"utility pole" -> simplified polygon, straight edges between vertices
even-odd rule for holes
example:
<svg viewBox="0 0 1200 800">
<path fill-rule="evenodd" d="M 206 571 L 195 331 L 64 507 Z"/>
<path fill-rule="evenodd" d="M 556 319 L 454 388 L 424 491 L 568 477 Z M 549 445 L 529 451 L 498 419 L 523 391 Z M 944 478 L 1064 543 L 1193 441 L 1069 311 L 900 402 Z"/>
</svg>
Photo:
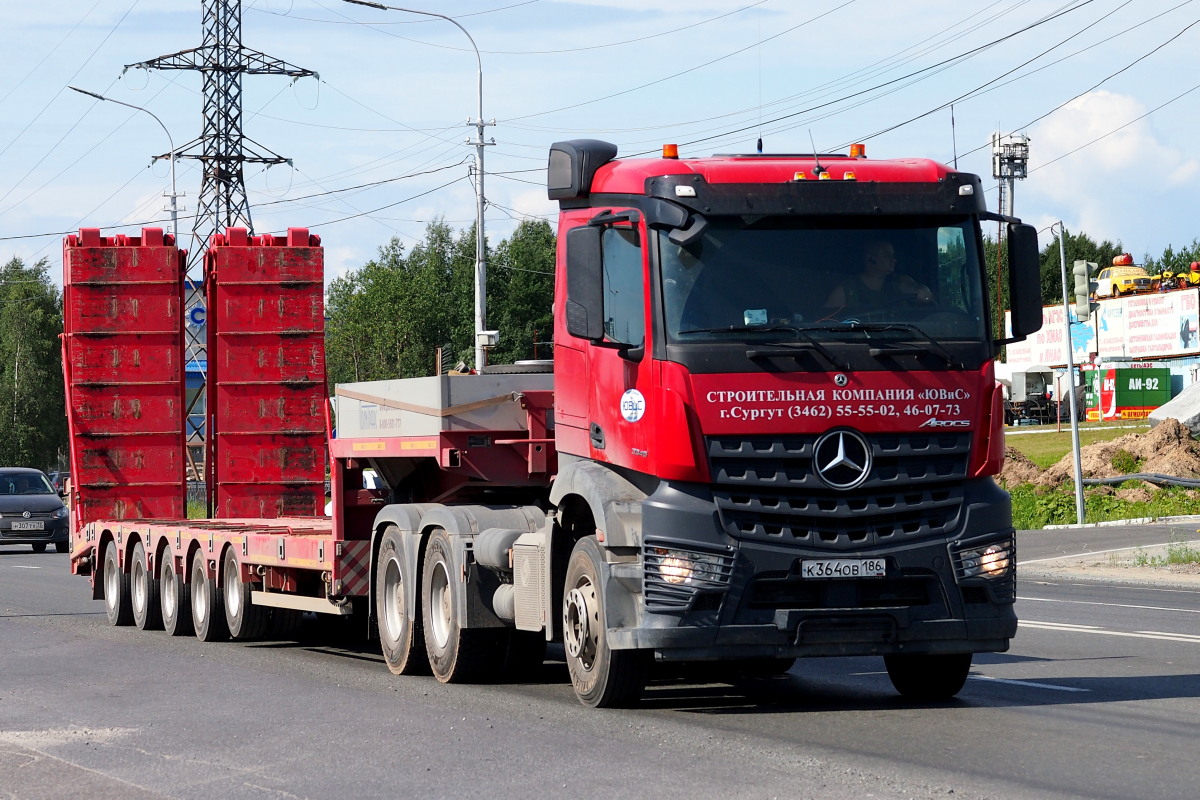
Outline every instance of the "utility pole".
<svg viewBox="0 0 1200 800">
<path fill-rule="evenodd" d="M 999 182 L 998 213 L 1007 216 L 1013 216 L 1013 199 L 1015 180 L 1026 178 L 1028 173 L 1029 137 L 1016 134 L 1001 135 L 998 130 L 991 137 L 993 177 Z M 996 310 L 999 328 L 1003 332 L 1003 310 L 1001 298 L 1003 256 L 1007 233 L 1007 226 L 1001 220 L 998 224 L 997 247 L 997 267 Z"/>
<path fill-rule="evenodd" d="M 124 69 L 196 70 L 202 73 L 202 134 L 173 154 L 177 157 L 197 159 L 202 163 L 202 180 L 185 274 L 188 307 L 205 306 L 203 266 L 205 249 L 213 234 L 221 232 L 226 228 L 243 226 L 254 232 L 245 188 L 243 167 L 245 163 L 282 164 L 290 161 L 244 136 L 242 126 L 242 75 L 285 75 L 297 79 L 317 74 L 242 46 L 241 0 L 202 0 L 202 46 L 128 65 Z M 201 382 L 186 411 L 189 444 L 205 444 L 205 426 L 194 424 L 192 414 L 205 394 L 207 379 L 207 342 L 199 327 L 186 329 L 188 365 L 198 365 Z M 194 462 L 191 447 L 187 449 L 190 465 L 197 475 L 203 474 Z"/>
<path fill-rule="evenodd" d="M 475 53 L 477 64 L 477 115 L 475 119 L 468 119 L 466 125 L 476 128 L 476 140 L 466 142 L 474 145 L 476 152 L 474 175 L 476 192 L 476 253 L 475 276 L 475 354 L 476 370 L 481 373 L 485 365 L 487 348 L 496 344 L 499 332 L 484 330 L 486 318 L 486 258 L 485 215 L 486 201 L 484 191 L 484 153 L 487 146 L 494 144 L 485 140 L 485 127 L 496 124 L 494 118 L 490 123 L 485 121 L 483 115 L 483 72 L 480 52 L 472 36 L 458 21 L 451 17 L 440 13 L 387 5 L 369 0 L 343 0 L 346 2 L 382 10 L 391 10 L 439 18 L 456 26 L 468 39 Z"/>
</svg>

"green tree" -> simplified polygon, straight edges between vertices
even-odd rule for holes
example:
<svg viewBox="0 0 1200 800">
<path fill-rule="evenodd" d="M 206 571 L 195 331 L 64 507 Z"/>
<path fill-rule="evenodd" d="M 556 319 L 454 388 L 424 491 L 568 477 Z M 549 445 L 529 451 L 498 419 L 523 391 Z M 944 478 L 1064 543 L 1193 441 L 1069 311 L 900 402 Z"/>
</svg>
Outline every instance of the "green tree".
<svg viewBox="0 0 1200 800">
<path fill-rule="evenodd" d="M 1154 258 L 1147 255 L 1144 259 L 1144 266 L 1149 274 L 1159 274 L 1165 270 L 1169 270 L 1175 274 L 1186 273 L 1190 271 L 1190 263 L 1200 261 L 1200 239 L 1193 239 L 1191 244 L 1177 251 L 1169 244 L 1158 258 Z"/>
<path fill-rule="evenodd" d="M 443 370 L 459 361 L 474 366 L 474 282 L 476 251 L 474 226 L 456 234 L 446 223 L 437 220 L 427 227 L 424 239 L 407 252 L 396 238 L 380 249 L 378 257 L 357 271 L 332 281 L 327 296 L 326 351 L 330 386 L 336 383 L 434 375 L 439 347 L 442 351 Z M 487 326 L 500 331 L 500 345 L 489 353 L 490 363 L 505 363 L 534 356 L 534 341 L 548 341 L 552 327 L 554 237 L 547 222 L 524 223 L 489 256 Z M 549 351 L 542 348 L 537 354 L 547 358 Z"/>
<path fill-rule="evenodd" d="M 1068 230 L 1063 241 L 1065 253 L 1065 261 L 1069 277 L 1076 259 L 1096 263 L 1100 269 L 1111 265 L 1114 257 L 1125 252 L 1120 241 L 1105 240 L 1099 243 L 1084 233 L 1073 234 Z M 1043 304 L 1062 304 L 1062 258 L 1060 254 L 1059 238 L 1056 234 L 1041 252 L 1041 280 Z M 1073 282 L 1069 287 L 1069 293 L 1073 293 Z"/>
<path fill-rule="evenodd" d="M 47 262 L 44 258 L 29 268 L 17 257 L 0 267 L 0 427 L 5 433 L 0 439 L 0 464 L 46 469 L 56 464 L 67 443 L 64 390 L 59 335 L 63 330 L 61 295 L 49 278 Z"/>
<path fill-rule="evenodd" d="M 518 360 L 551 357 L 550 341 L 553 329 L 552 307 L 554 287 L 555 237 L 550 225 L 544 220 L 525 220 L 520 223 L 511 236 L 500 244 L 489 263 L 488 288 L 488 326 L 501 332 L 499 344 L 489 355 L 490 363 L 511 363 Z"/>
</svg>

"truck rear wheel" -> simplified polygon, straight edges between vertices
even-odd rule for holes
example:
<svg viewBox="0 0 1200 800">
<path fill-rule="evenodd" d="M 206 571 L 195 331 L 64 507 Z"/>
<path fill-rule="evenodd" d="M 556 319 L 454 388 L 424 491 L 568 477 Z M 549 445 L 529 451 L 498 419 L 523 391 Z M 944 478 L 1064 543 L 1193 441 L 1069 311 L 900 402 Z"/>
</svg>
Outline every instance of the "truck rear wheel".
<svg viewBox="0 0 1200 800">
<path fill-rule="evenodd" d="M 149 569 L 144 544 L 139 541 L 134 547 L 131 558 L 130 571 L 131 603 L 135 625 L 142 630 L 154 630 L 162 628 L 161 606 L 159 596 L 159 580 Z"/>
<path fill-rule="evenodd" d="M 173 567 L 173 558 L 168 551 L 164 551 L 159 564 L 159 594 L 161 613 L 164 628 L 169 635 L 174 636 L 186 635 L 192 633 L 192 624 L 190 606 L 190 589 L 183 579 L 183 575 L 177 574 Z"/>
<path fill-rule="evenodd" d="M 397 526 L 390 525 L 384 530 L 376 563 L 375 577 L 376 595 L 376 616 L 378 632 L 385 661 L 390 671 L 396 675 L 426 674 L 430 672 L 422 623 L 422 616 L 419 612 L 411 615 L 407 598 L 409 588 L 413 586 L 412 565 L 408 564 L 404 554 L 402 536 Z"/>
<path fill-rule="evenodd" d="M 133 623 L 133 616 L 129 575 L 121 570 L 118 560 L 116 544 L 110 540 L 105 547 L 103 559 L 103 572 L 102 576 L 106 613 L 110 623 L 115 626 L 127 626 Z"/>
<path fill-rule="evenodd" d="M 563 601 L 564 646 L 568 668 L 576 695 L 583 704 L 590 707 L 624 707 L 636 704 L 646 685 L 648 673 L 647 653 L 636 650 L 611 650 L 607 643 L 603 590 L 601 584 L 603 556 L 595 537 L 585 537 L 574 546 L 567 569 Z"/>
<path fill-rule="evenodd" d="M 224 586 L 224 606 L 225 620 L 231 637 L 236 640 L 254 640 L 262 637 L 269 623 L 269 612 L 267 608 L 253 604 L 251 595 L 255 584 L 243 582 L 237 558 L 232 548 L 227 548 L 223 559 L 222 574 Z"/>
<path fill-rule="evenodd" d="M 197 550 L 193 557 L 190 590 L 191 612 L 194 631 L 198 639 L 206 642 L 225 641 L 228 636 L 221 593 L 214 580 L 206 575 L 206 559 L 202 550 Z"/>
<path fill-rule="evenodd" d="M 488 664 L 501 660 L 505 653 L 500 635 L 507 633 L 507 629 L 463 629 L 459 624 L 459 601 L 454 582 L 458 573 L 454 566 L 452 541 L 444 529 L 433 530 L 426 544 L 421 589 L 421 613 L 429 664 L 435 677 L 442 683 L 466 682 L 485 676 Z"/>
<path fill-rule="evenodd" d="M 952 698 L 962 689 L 968 676 L 972 661 L 972 653 L 950 654 L 891 654 L 884 657 L 885 663 L 890 680 L 897 691 L 906 698 L 921 701 L 940 701 Z"/>
</svg>

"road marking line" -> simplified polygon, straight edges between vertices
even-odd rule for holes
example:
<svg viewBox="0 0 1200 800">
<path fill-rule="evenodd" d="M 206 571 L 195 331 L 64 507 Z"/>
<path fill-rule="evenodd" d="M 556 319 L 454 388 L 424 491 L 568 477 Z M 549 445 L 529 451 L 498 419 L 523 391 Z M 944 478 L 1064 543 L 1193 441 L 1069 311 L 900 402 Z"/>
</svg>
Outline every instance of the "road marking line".
<svg viewBox="0 0 1200 800">
<path fill-rule="evenodd" d="M 1142 549 L 1166 547 L 1179 544 L 1189 545 L 1200 544 L 1200 540 L 1192 540 L 1184 542 L 1172 541 L 1155 544 L 1146 544 L 1142 545 L 1070 554 L 1062 554 L 1050 557 L 1022 561 L 1018 561 L 1017 566 L 1040 563 L 1068 558 L 1080 558 Z"/>
<path fill-rule="evenodd" d="M 1021 620 L 1018 626 L 1029 628 L 1066 632 L 1074 632 L 1107 635 L 1121 637 L 1173 641 L 1196 644 L 1200 644 L 1200 637 L 1186 634 L 1176 634 L 1153 632 L 1134 632 L 1107 630 L 1092 626 L 1080 626 L 1061 623 L 1052 623 Z"/>
<path fill-rule="evenodd" d="M 42 566 L 24 565 L 11 565 L 11 568 L 18 569 L 42 569 Z"/>
<path fill-rule="evenodd" d="M 972 679 L 1019 686 L 1075 693 L 1085 692 L 1089 692 L 1092 690 L 1081 688 L 1047 684 L 1042 683 L 1018 680 L 997 678 L 984 675 L 970 675 L 969 677 Z"/>
<path fill-rule="evenodd" d="M 1155 610 L 1186 613 L 1200 614 L 1200 609 L 1188 609 L 1142 605 L 1114 603 L 1107 603 L 1095 601 L 1089 601 L 1067 600 L 1051 598 L 1027 597 L 1023 596 L 1018 599 L 1024 601 L 1030 601 L 1075 604 L 1125 608 L 1144 610 Z"/>
</svg>

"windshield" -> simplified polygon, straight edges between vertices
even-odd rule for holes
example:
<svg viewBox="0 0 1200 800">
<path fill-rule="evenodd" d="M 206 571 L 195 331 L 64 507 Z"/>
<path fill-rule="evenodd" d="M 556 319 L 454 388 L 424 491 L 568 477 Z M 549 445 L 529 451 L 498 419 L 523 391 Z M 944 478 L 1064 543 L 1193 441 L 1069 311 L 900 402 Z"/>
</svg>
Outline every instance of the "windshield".
<svg viewBox="0 0 1200 800">
<path fill-rule="evenodd" d="M 685 247 L 672 244 L 665 233 L 658 236 L 664 314 L 669 340 L 676 343 L 777 337 L 794 329 L 829 342 L 882 332 L 899 331 L 908 337 L 915 331 L 928 338 L 982 341 L 987 334 L 975 222 L 969 217 L 887 219 L 759 217 L 714 217 L 701 239 Z"/>
<path fill-rule="evenodd" d="M 41 473 L 0 471 L 0 495 L 23 495 L 56 494 L 45 477 Z"/>
</svg>

